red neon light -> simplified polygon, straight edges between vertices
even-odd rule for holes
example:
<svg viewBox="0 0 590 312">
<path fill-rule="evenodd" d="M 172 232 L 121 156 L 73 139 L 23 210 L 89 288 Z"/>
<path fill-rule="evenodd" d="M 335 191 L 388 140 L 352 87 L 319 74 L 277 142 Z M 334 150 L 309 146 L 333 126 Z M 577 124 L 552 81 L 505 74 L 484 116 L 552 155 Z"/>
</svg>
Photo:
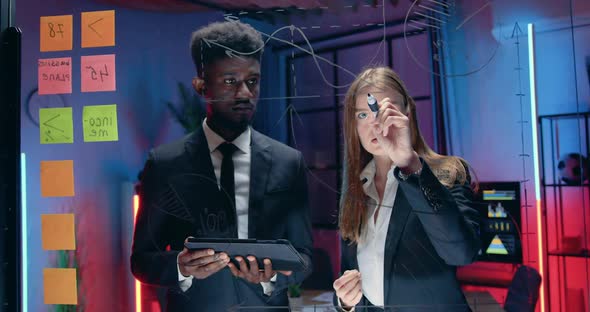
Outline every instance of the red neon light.
<svg viewBox="0 0 590 312">
<path fill-rule="evenodd" d="M 537 218 L 538 250 L 539 272 L 541 276 L 540 294 L 541 312 L 545 312 L 545 303 L 544 280 L 544 272 L 543 241 L 542 233 L 541 214 L 541 200 L 537 198 L 536 202 Z"/>
<path fill-rule="evenodd" d="M 141 286 L 140 282 L 136 279 L 135 280 L 135 296 L 136 308 L 136 312 L 141 312 L 142 310 L 142 301 L 141 290 Z M 137 214 L 139 207 L 139 195 L 134 195 L 133 198 L 134 219 L 134 227 L 136 220 Z"/>
</svg>

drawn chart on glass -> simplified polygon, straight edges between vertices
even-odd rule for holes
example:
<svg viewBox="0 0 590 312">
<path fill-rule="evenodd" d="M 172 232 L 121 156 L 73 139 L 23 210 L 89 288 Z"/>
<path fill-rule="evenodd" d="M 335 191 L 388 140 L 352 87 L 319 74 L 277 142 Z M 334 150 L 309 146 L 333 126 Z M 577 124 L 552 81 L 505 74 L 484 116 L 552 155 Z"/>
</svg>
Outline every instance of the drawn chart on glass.
<svg viewBox="0 0 590 312">
<path fill-rule="evenodd" d="M 293 25 L 290 25 L 279 28 L 272 33 L 268 34 L 259 30 L 257 31 L 265 38 L 264 44 L 261 48 L 251 51 L 238 51 L 211 40 L 203 39 L 208 47 L 214 45 L 226 49 L 226 54 L 230 57 L 239 57 L 251 55 L 256 53 L 263 49 L 268 43 L 271 40 L 293 47 L 295 49 L 308 54 L 312 57 L 317 67 L 319 72 L 327 86 L 339 89 L 347 88 L 350 84 L 345 84 L 341 85 L 333 84 L 327 79 L 324 72 L 320 67 L 319 62 L 325 62 L 349 74 L 354 77 L 355 73 L 323 57 L 316 54 L 312 45 L 302 29 Z M 300 46 L 289 40 L 283 39 L 277 36 L 277 34 L 288 29 L 292 33 L 298 33 L 305 42 L 305 46 Z M 235 17 L 230 15 L 225 16 L 226 21 L 236 21 Z"/>
<path fill-rule="evenodd" d="M 139 187 L 145 188 L 147 195 L 145 199 L 147 204 L 153 206 L 147 214 L 149 230 L 155 229 L 154 224 L 166 218 L 171 218 L 190 225 L 198 229 L 195 234 L 199 236 L 218 237 L 232 237 L 234 229 L 230 226 L 237 223 L 235 219 L 244 211 L 236 212 L 235 204 L 230 199 L 229 192 L 219 185 L 214 177 L 204 174 L 189 173 L 191 174 L 175 174 L 163 182 L 148 179 L 148 183 Z M 210 194 L 210 196 L 202 197 L 192 196 L 197 189 L 204 194 Z M 156 184 L 163 189 L 157 192 L 149 193 Z M 157 233 L 149 233 L 155 237 Z"/>
<path fill-rule="evenodd" d="M 317 48 L 313 46 L 305 31 L 309 28 L 305 26 L 298 27 L 292 24 L 280 27 L 271 32 L 258 31 L 262 36 L 265 45 L 253 51 L 238 51 L 213 40 L 204 40 L 204 48 L 215 47 L 225 49 L 226 56 L 240 58 L 255 54 L 272 43 L 286 46 L 290 48 L 290 60 L 287 56 L 287 61 L 291 63 L 287 70 L 287 74 L 293 82 L 290 86 L 289 96 L 272 96 L 260 97 L 258 101 L 281 100 L 317 100 L 324 98 L 334 98 L 333 88 L 339 90 L 338 94 L 344 94 L 351 83 L 337 83 L 332 80 L 331 76 L 335 70 L 340 72 L 354 80 L 357 74 L 348 68 L 331 59 L 326 58 L 316 52 Z M 321 82 L 329 92 L 325 94 L 317 93 L 310 94 L 298 92 L 297 81 L 306 81 L 301 72 L 296 71 L 293 65 L 295 58 L 295 54 L 302 55 L 311 60 L 317 70 L 313 74 L 322 77 Z M 386 36 L 387 31 L 385 2 L 379 2 L 372 8 L 381 12 L 379 19 L 371 23 L 382 27 L 382 37 L 377 46 L 368 58 L 367 65 L 377 62 L 380 55 L 386 56 L 387 43 Z M 299 114 L 296 106 L 289 103 L 274 124 L 275 127 L 285 120 L 290 127 L 290 137 L 295 148 L 301 148 L 296 137 L 295 123 L 304 128 L 304 123 Z M 336 187 L 324 181 L 311 170 L 307 170 L 309 175 L 329 191 L 338 194 L 340 193 Z M 232 14 L 224 14 L 224 20 L 230 22 L 239 21 L 241 17 L 248 17 L 246 13 L 236 16 Z M 313 73 L 306 72 L 305 76 Z"/>
<path fill-rule="evenodd" d="M 469 44 L 470 27 L 474 27 L 475 20 L 480 20 L 482 16 L 491 15 L 493 1 L 486 1 L 482 6 L 475 6 L 467 1 L 457 0 L 434 0 L 420 1 L 416 0 L 412 4 L 406 14 L 404 22 L 404 40 L 410 56 L 419 67 L 435 75 L 447 77 L 455 77 L 471 75 L 480 71 L 492 62 L 500 45 L 499 41 L 493 39 L 492 31 L 502 32 L 502 24 L 494 22 L 489 29 L 490 39 L 486 44 Z M 409 43 L 408 37 L 417 32 L 430 32 L 432 50 L 431 59 L 427 62 L 417 57 L 418 54 Z M 451 66 L 443 66 L 444 72 L 432 69 L 442 65 L 443 60 L 462 60 L 462 63 Z M 481 24 L 477 24 L 477 32 L 482 33 Z"/>
</svg>

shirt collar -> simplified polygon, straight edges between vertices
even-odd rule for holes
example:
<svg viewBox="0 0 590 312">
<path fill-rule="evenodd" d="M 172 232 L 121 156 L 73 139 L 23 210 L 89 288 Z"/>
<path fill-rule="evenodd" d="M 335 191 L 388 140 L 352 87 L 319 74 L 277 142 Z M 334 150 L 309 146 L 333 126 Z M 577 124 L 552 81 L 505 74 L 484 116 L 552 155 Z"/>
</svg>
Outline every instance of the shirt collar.
<svg viewBox="0 0 590 312">
<path fill-rule="evenodd" d="M 363 186 L 370 184 L 373 180 L 375 176 L 376 171 L 376 167 L 374 159 L 371 159 L 369 162 L 362 171 L 361 170 L 360 177 L 361 181 L 364 181 Z"/>
<path fill-rule="evenodd" d="M 227 142 L 222 137 L 211 129 L 207 124 L 205 119 L 202 125 L 203 129 L 208 145 L 210 153 L 213 153 L 222 143 Z M 249 153 L 251 141 L 251 130 L 249 126 L 245 131 L 241 133 L 238 137 L 231 142 L 233 144 L 240 150 L 244 153 Z"/>
<path fill-rule="evenodd" d="M 360 178 L 363 183 L 363 189 L 366 194 L 371 197 L 372 193 L 376 193 L 376 190 L 372 190 L 376 187 L 372 187 L 376 173 L 376 167 L 375 160 L 371 159 L 369 162 L 361 172 L 360 174 Z M 393 183 L 396 181 L 393 175 L 394 170 L 396 165 L 392 165 L 387 175 L 388 183 Z"/>
</svg>

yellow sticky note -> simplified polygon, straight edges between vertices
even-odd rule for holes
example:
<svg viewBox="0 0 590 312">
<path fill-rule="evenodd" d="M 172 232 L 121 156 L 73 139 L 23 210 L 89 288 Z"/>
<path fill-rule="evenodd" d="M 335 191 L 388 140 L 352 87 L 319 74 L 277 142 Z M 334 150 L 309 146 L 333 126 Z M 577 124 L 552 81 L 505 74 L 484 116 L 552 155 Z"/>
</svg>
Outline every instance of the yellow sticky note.
<svg viewBox="0 0 590 312">
<path fill-rule="evenodd" d="M 77 305 L 78 302 L 77 297 L 77 291 L 76 268 L 44 268 L 43 273 L 44 297 L 44 304 L 64 304 Z"/>
<path fill-rule="evenodd" d="M 75 196 L 74 187 L 73 160 L 61 160 L 59 161 L 41 161 L 40 167 L 41 179 L 41 192 L 43 197 L 52 197 Z"/>
<path fill-rule="evenodd" d="M 76 250 L 75 235 L 74 214 L 41 214 L 42 240 L 42 246 L 44 250 Z"/>
<path fill-rule="evenodd" d="M 62 15 L 58 16 L 44 16 L 40 18 L 40 50 L 44 52 L 49 51 L 57 51 L 72 50 L 73 43 L 72 42 L 73 19 L 72 15 Z"/>
<path fill-rule="evenodd" d="M 83 120 L 84 142 L 118 141 L 117 112 L 117 108 L 116 104 L 107 105 L 85 106 L 83 109 Z"/>
<path fill-rule="evenodd" d="M 43 108 L 39 109 L 40 133 L 40 143 L 43 144 L 68 143 L 73 143 L 73 126 L 72 107 L 64 107 L 62 108 Z"/>
<path fill-rule="evenodd" d="M 81 44 L 82 48 L 93 47 L 115 46 L 115 11 L 113 10 L 104 11 L 82 12 L 81 17 Z"/>
</svg>

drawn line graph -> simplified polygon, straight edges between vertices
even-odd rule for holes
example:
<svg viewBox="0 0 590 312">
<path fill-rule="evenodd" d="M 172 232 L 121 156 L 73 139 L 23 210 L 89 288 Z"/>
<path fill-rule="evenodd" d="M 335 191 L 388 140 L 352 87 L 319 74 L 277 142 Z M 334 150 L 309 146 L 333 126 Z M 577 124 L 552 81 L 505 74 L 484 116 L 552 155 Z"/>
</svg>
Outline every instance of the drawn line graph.
<svg viewBox="0 0 590 312">
<path fill-rule="evenodd" d="M 310 56 L 313 63 L 325 85 L 335 89 L 345 91 L 352 83 L 335 84 L 330 82 L 321 66 L 320 62 L 323 62 L 355 79 L 357 74 L 349 69 L 317 54 L 307 35 L 304 30 L 309 28 L 318 30 L 321 26 L 299 27 L 292 24 L 286 26 L 280 27 L 270 33 L 257 30 L 263 37 L 263 44 L 260 48 L 249 51 L 239 51 L 214 40 L 202 39 L 205 43 L 204 48 L 215 46 L 224 49 L 226 54 L 230 57 L 245 57 L 258 53 L 264 49 L 271 41 L 281 43 L 292 48 L 291 55 L 293 59 L 294 51 L 299 51 Z M 386 64 L 387 52 L 387 40 L 386 9 L 384 4 L 373 6 L 381 9 L 381 22 L 369 23 L 364 23 L 368 26 L 378 25 L 382 30 L 382 37 L 377 48 L 374 50 L 374 54 L 370 58 L 368 64 L 373 64 L 382 50 L 383 52 L 383 64 Z M 302 118 L 296 108 L 293 104 L 289 104 L 281 114 L 280 118 L 276 122 L 275 127 L 287 118 L 290 129 L 292 141 L 296 149 L 298 144 L 295 128 L 296 124 L 305 126 Z M 294 89 L 294 96 L 284 96 L 262 97 L 258 101 L 285 99 L 316 99 L 322 97 L 334 98 L 334 93 L 327 95 L 301 95 Z M 336 194 L 340 194 L 339 190 L 323 180 L 315 174 L 307 167 L 307 171 L 311 177 L 332 192 Z M 241 17 L 245 17 L 249 12 L 238 12 L 238 16 L 231 14 L 225 14 L 224 19 L 229 22 L 234 22 L 239 21 Z M 305 44 L 301 45 L 294 43 L 293 39 L 295 35 L 300 36 Z M 278 36 L 284 33 L 291 35 L 290 39 L 284 39 Z M 332 24 L 326 27 L 333 29 L 342 26 Z M 291 67 L 294 82 L 296 80 L 296 74 L 293 67 Z M 344 95 L 344 92 L 335 92 L 339 95 Z M 358 27 L 363 25 L 359 24 L 352 25 Z M 291 87 L 296 88 L 296 84 Z M 297 120 L 293 120 L 295 115 Z M 217 100 L 210 100 L 214 102 Z"/>
</svg>

